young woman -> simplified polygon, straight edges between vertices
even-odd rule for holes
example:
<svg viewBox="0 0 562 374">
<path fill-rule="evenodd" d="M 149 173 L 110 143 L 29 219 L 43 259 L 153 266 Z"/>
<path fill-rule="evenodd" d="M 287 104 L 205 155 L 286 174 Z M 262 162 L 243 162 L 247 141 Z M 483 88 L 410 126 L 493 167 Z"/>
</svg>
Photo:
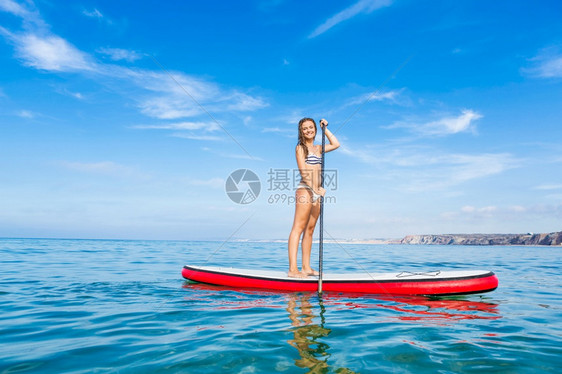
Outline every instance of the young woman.
<svg viewBox="0 0 562 374">
<path fill-rule="evenodd" d="M 310 118 L 304 118 L 299 121 L 298 132 L 298 143 L 296 147 L 296 158 L 301 180 L 296 191 L 296 200 L 294 221 L 288 242 L 289 264 L 288 277 L 304 278 L 310 275 L 318 275 L 317 271 L 313 270 L 310 265 L 311 250 L 313 234 L 320 211 L 320 197 L 325 195 L 325 190 L 321 186 L 321 145 L 315 145 L 314 141 L 317 131 L 316 122 Z M 340 144 L 337 139 L 327 128 L 328 122 L 322 118 L 320 125 L 325 128 L 325 133 L 329 143 L 325 145 L 325 152 L 329 152 L 338 148 Z M 298 246 L 302 235 L 302 270 L 298 271 L 297 260 Z"/>
</svg>

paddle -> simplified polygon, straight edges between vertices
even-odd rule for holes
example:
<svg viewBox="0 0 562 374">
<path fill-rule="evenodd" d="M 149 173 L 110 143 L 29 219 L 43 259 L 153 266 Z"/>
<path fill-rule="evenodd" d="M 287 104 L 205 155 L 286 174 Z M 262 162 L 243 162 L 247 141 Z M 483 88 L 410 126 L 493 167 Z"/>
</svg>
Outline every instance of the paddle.
<svg viewBox="0 0 562 374">
<path fill-rule="evenodd" d="M 324 196 L 320 196 L 320 204 L 319 227 L 320 225 L 319 234 L 319 269 L 318 290 L 318 294 L 321 295 L 323 291 L 322 288 L 323 264 L 323 216 Z M 321 119 L 320 124 L 322 131 L 322 141 L 321 164 L 321 177 L 320 185 L 323 189 L 324 185 L 324 175 L 325 153 L 325 126 L 322 126 L 322 121 Z"/>
</svg>

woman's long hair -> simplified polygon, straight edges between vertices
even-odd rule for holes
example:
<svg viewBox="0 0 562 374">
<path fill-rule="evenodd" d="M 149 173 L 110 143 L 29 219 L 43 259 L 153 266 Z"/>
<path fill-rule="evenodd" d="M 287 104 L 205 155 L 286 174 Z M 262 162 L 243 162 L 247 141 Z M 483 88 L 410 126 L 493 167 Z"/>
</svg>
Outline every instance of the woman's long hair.
<svg viewBox="0 0 562 374">
<path fill-rule="evenodd" d="M 302 148 L 304 152 L 305 157 L 309 156 L 308 155 L 308 148 L 307 148 L 302 130 L 302 124 L 307 121 L 311 121 L 314 125 L 315 129 L 315 136 L 317 132 L 317 127 L 316 123 L 314 119 L 305 117 L 300 120 L 298 126 L 298 143 Z"/>
</svg>

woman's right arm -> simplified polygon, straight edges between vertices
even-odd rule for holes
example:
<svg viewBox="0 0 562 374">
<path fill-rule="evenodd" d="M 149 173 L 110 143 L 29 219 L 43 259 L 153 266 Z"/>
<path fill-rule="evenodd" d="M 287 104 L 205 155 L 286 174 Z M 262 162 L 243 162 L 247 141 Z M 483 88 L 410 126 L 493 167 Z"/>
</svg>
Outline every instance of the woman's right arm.
<svg viewBox="0 0 562 374">
<path fill-rule="evenodd" d="M 303 147 L 301 145 L 297 145 L 296 148 L 296 158 L 297 164 L 302 181 L 306 183 L 308 185 L 312 187 L 312 171 L 309 167 L 308 169 L 305 160 L 305 155 Z"/>
</svg>

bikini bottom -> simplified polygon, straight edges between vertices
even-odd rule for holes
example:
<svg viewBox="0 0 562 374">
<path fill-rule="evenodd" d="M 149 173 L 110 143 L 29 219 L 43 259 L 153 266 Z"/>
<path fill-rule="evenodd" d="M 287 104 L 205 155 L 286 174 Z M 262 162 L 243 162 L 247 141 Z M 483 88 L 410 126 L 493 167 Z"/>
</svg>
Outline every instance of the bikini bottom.
<svg viewBox="0 0 562 374">
<path fill-rule="evenodd" d="M 320 200 L 321 195 L 314 192 L 314 191 L 310 186 L 303 182 L 300 182 L 297 186 L 297 190 L 303 188 L 309 190 L 312 194 L 312 202 L 316 202 L 319 198 Z"/>
</svg>

